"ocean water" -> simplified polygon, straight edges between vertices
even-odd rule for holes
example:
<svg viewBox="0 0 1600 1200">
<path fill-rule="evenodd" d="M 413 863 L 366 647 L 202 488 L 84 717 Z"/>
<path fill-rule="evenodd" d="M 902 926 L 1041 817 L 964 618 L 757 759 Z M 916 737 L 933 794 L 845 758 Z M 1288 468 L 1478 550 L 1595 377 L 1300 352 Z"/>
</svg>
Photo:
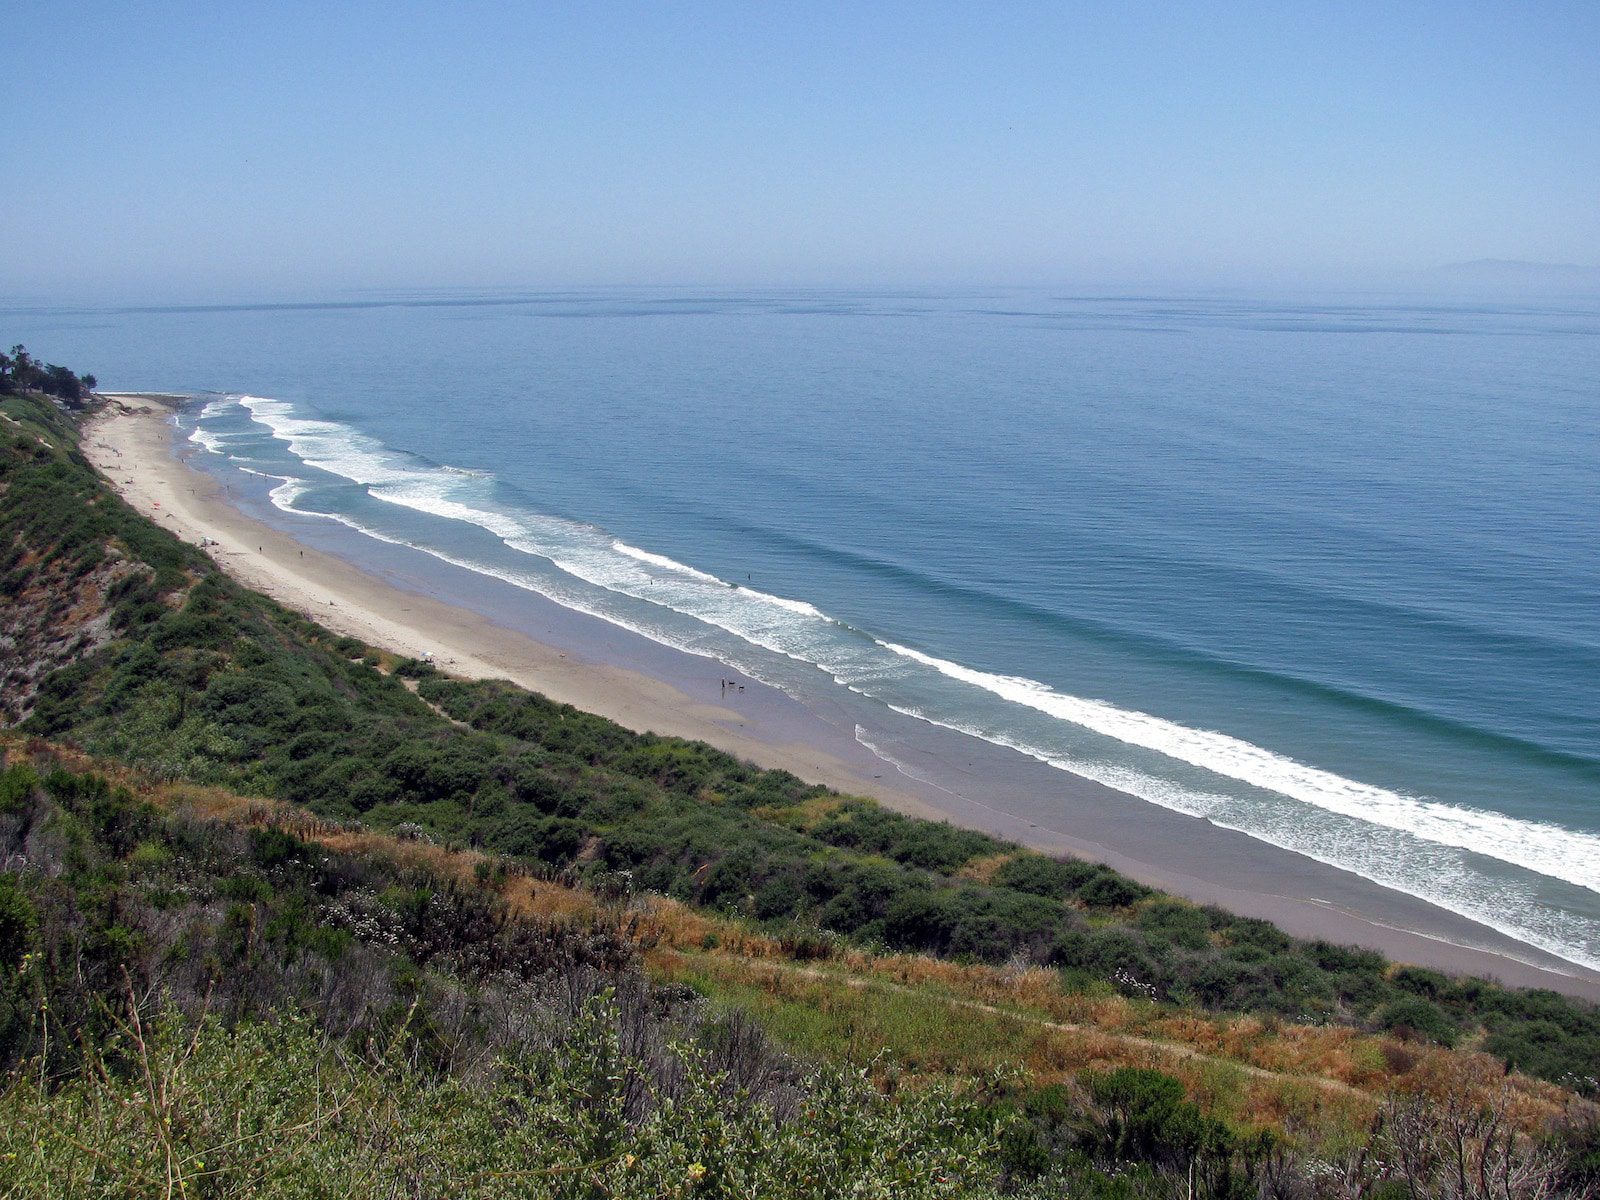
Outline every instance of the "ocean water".
<svg viewBox="0 0 1600 1200">
<path fill-rule="evenodd" d="M 106 387 L 210 393 L 182 422 L 201 464 L 255 478 L 282 510 L 315 515 L 513 583 L 852 714 L 860 742 L 892 759 L 893 725 L 911 719 L 959 731 L 1426 899 L 1574 962 L 1600 969 L 1600 299 L 1491 304 L 1409 297 L 1088 296 L 1026 291 L 705 293 L 630 291 L 550 294 L 385 293 L 325 304 L 96 309 L 11 305 L 6 329 L 44 357 L 97 372 Z"/>
</svg>

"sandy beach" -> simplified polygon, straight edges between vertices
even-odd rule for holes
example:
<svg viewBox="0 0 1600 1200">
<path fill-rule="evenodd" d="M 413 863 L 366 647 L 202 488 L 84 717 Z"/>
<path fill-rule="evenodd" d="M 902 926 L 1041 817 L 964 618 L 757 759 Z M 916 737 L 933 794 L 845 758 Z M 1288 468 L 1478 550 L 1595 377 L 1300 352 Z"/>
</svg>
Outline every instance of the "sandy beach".
<svg viewBox="0 0 1600 1200">
<path fill-rule="evenodd" d="M 408 656 L 431 655 L 442 669 L 467 678 L 504 678 L 637 730 L 703 740 L 747 760 L 849 793 L 869 795 L 903 812 L 955 821 L 1052 852 L 1091 856 L 1155 886 L 1275 922 L 1293 934 L 1371 946 L 1399 960 L 1600 998 L 1600 977 L 1467 920 L 1355 876 L 1048 768 L 1019 763 L 1000 785 L 984 763 L 995 748 L 977 747 L 961 762 L 941 745 L 940 777 L 901 775 L 791 699 L 714 661 L 672 651 L 537 597 L 517 596 L 519 610 L 538 612 L 545 623 L 536 636 L 485 613 L 485 604 L 454 603 L 448 588 L 426 586 L 402 570 L 370 571 L 248 513 L 214 476 L 185 464 L 176 452 L 172 414 L 181 397 L 123 393 L 90 423 L 83 445 L 90 459 L 131 505 L 187 541 L 201 544 L 230 575 L 339 632 Z M 722 679 L 735 679 L 733 700 L 718 688 Z"/>
<path fill-rule="evenodd" d="M 341 559 L 315 549 L 236 510 L 215 480 L 174 458 L 169 413 L 177 398 L 154 393 L 122 397 L 126 410 L 113 409 L 94 422 L 84 445 L 89 457 L 133 507 L 191 543 L 206 541 L 209 554 L 235 578 L 336 631 L 411 657 L 431 656 L 443 670 L 470 679 L 503 678 L 637 730 L 706 741 L 766 767 L 781 768 L 842 791 L 875 794 L 901 808 L 935 815 L 913 796 L 881 787 L 812 745 L 775 743 L 741 733 L 742 712 L 695 701 L 667 683 L 640 672 L 576 658 L 459 608 L 418 594 L 405 594 Z"/>
</svg>

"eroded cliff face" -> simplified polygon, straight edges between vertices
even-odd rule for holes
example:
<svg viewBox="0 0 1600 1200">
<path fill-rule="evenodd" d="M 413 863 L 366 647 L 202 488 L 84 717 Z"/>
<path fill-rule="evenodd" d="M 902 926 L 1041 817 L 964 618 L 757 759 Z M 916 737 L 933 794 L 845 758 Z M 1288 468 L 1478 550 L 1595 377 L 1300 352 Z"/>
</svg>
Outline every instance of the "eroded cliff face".
<svg viewBox="0 0 1600 1200">
<path fill-rule="evenodd" d="M 0 725 L 15 725 L 28 718 L 48 677 L 93 654 L 116 636 L 116 610 L 131 594 L 148 592 L 158 572 L 138 550 L 139 528 L 79 452 L 77 421 L 46 398 L 30 396 L 0 396 Z M 174 581 L 179 592 L 188 581 L 180 575 Z"/>
<path fill-rule="evenodd" d="M 132 576 L 149 573 L 147 568 L 127 563 L 113 548 L 108 548 L 103 563 L 76 577 L 59 562 L 40 558 L 36 552 L 26 549 L 5 576 L 6 588 L 0 600 L 0 724 L 15 725 L 25 720 L 31 711 L 41 683 L 52 673 L 94 653 L 113 638 L 110 596 L 118 584 Z"/>
</svg>

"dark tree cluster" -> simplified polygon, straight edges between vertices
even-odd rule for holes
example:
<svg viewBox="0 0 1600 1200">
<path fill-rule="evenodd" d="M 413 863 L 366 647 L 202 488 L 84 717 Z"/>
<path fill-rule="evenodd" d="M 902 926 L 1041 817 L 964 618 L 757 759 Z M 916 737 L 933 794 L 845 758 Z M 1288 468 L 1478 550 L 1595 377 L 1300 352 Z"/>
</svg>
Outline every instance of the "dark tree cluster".
<svg viewBox="0 0 1600 1200">
<path fill-rule="evenodd" d="M 14 394 L 28 392 L 43 392 L 74 406 L 80 405 L 97 386 L 98 381 L 93 374 L 78 375 L 67 368 L 37 360 L 20 343 L 13 346 L 9 354 L 0 352 L 0 394 Z"/>
</svg>

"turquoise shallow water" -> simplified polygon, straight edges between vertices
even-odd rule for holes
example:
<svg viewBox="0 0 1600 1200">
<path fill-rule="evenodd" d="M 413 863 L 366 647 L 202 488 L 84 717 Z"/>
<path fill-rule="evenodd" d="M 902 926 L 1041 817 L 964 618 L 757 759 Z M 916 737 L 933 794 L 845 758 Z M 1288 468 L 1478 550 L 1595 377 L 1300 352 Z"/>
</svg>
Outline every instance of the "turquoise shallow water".
<svg viewBox="0 0 1600 1200">
<path fill-rule="evenodd" d="M 46 357 L 96 371 L 109 387 L 217 392 L 184 426 L 214 465 L 259 472 L 275 503 L 423 549 L 748 671 L 795 694 L 847 699 L 864 745 L 878 745 L 875 715 L 896 712 L 951 727 L 1407 891 L 1588 966 L 1600 966 L 1600 499 L 1600 304 L 1214 296 L 1101 297 L 1030 293 L 386 294 L 325 305 L 142 309 L 10 308 L 6 328 Z"/>
</svg>

